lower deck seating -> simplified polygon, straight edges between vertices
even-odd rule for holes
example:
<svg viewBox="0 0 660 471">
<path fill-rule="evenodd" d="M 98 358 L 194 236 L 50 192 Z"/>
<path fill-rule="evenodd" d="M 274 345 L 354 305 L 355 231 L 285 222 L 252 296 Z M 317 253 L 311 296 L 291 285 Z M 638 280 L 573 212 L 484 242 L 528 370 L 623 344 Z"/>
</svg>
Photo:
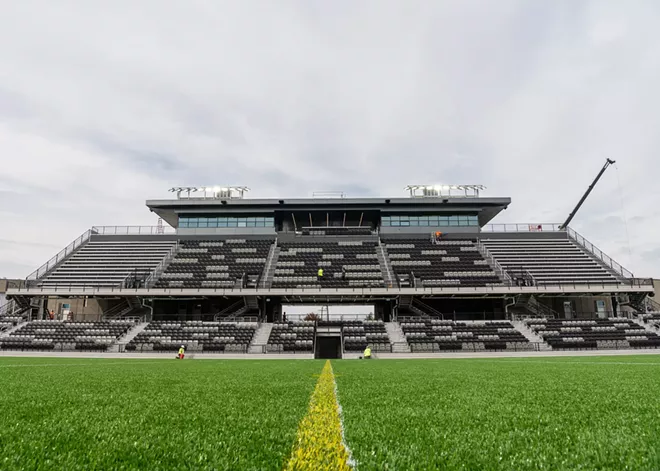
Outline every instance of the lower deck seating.
<svg viewBox="0 0 660 471">
<path fill-rule="evenodd" d="M 176 352 L 183 345 L 187 352 L 229 352 L 246 353 L 257 327 L 257 323 L 186 321 L 153 321 L 141 332 L 127 344 L 126 351 L 141 352 Z"/>
<path fill-rule="evenodd" d="M 424 351 L 446 351 L 463 350 L 472 351 L 495 350 L 533 350 L 533 344 L 508 321 L 464 322 L 457 322 L 449 320 L 431 320 L 421 319 L 401 322 L 400 325 L 413 352 Z"/>
<path fill-rule="evenodd" d="M 660 338 L 656 333 L 650 332 L 631 320 L 624 318 L 611 318 L 609 319 L 529 319 L 525 321 L 529 328 L 544 339 L 553 349 L 602 349 L 625 348 L 660 348 Z"/>
<path fill-rule="evenodd" d="M 342 333 L 344 341 L 344 351 L 349 352 L 361 352 L 365 350 L 367 346 L 371 347 L 372 351 L 377 352 L 391 352 L 391 343 L 384 324 L 382 320 L 376 321 L 345 321 L 342 329 Z"/>
<path fill-rule="evenodd" d="M 17 317 L 11 316 L 0 317 L 0 332 L 8 330 L 17 325 L 25 320 L 23 317 L 15 316 Z"/>
<path fill-rule="evenodd" d="M 300 322 L 282 322 L 274 323 L 266 347 L 266 352 L 313 352 L 315 332 L 315 323 L 311 321 L 302 321 Z"/>
<path fill-rule="evenodd" d="M 645 323 L 653 328 L 658 329 L 660 330 L 660 312 L 649 312 L 649 313 L 642 315 L 642 319 L 643 319 Z"/>
<path fill-rule="evenodd" d="M 7 350 L 42 350 L 65 351 L 77 350 L 88 351 L 105 351 L 122 336 L 126 334 L 135 324 L 129 321 L 74 322 L 50 320 L 32 321 L 0 341 L 0 348 Z"/>
</svg>

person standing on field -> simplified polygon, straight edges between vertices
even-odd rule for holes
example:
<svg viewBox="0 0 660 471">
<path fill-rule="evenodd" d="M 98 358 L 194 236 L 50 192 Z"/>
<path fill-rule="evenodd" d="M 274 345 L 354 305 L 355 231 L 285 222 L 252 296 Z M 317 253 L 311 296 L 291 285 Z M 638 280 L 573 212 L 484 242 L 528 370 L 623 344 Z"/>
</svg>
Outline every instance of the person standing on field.
<svg viewBox="0 0 660 471">
<path fill-rule="evenodd" d="M 182 344 L 178 352 L 178 359 L 184 359 L 185 353 L 185 348 Z"/>
</svg>

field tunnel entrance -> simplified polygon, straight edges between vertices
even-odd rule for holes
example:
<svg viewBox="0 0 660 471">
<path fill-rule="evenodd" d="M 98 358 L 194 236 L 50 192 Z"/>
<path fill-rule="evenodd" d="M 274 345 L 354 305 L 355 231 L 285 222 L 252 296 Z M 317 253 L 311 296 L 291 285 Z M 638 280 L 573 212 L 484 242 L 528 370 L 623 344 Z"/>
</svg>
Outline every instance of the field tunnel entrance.
<svg viewBox="0 0 660 471">
<path fill-rule="evenodd" d="M 318 335 L 316 341 L 315 359 L 338 359 L 342 358 L 341 336 L 333 335 Z"/>
</svg>

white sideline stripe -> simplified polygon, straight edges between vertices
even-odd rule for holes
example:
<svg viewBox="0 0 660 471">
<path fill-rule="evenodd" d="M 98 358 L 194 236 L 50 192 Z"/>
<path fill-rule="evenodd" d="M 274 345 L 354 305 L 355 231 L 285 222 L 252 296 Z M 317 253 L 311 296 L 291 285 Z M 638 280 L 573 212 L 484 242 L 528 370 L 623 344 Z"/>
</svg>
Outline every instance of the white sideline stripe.
<svg viewBox="0 0 660 471">
<path fill-rule="evenodd" d="M 599 362 L 593 361 L 553 361 L 531 360 L 526 361 L 524 360 L 512 360 L 498 361 L 502 359 L 496 360 L 486 360 L 486 361 L 502 363 L 529 363 L 552 364 L 559 364 L 563 365 L 570 364 L 579 364 L 602 365 L 643 365 L 660 366 L 660 363 L 654 362 L 615 362 L 603 361 Z"/>
<path fill-rule="evenodd" d="M 350 468 L 357 469 L 357 463 L 353 457 L 352 451 L 347 444 L 345 437 L 344 423 L 343 414 L 343 409 L 341 405 L 339 400 L 338 389 L 336 379 L 333 368 L 330 362 L 330 367 L 332 374 L 334 389 L 334 394 L 336 403 L 336 407 L 338 411 L 340 418 L 340 428 L 341 432 L 342 444 L 348 455 L 347 464 Z"/>
<path fill-rule="evenodd" d="M 162 361 L 147 361 L 139 360 L 135 362 L 129 362 L 125 361 L 119 362 L 103 362 L 81 363 L 59 363 L 37 364 L 18 364 L 0 365 L 0 368 L 25 367 L 41 367 L 64 366 L 89 366 L 112 365 L 120 365 L 118 364 L 127 365 L 138 364 L 155 363 L 159 363 Z"/>
</svg>

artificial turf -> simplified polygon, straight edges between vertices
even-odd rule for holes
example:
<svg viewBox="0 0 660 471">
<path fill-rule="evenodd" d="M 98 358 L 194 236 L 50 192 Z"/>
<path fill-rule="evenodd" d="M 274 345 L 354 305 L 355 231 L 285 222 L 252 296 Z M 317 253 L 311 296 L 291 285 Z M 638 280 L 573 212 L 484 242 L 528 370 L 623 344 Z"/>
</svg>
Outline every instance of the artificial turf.
<svg viewBox="0 0 660 471">
<path fill-rule="evenodd" d="M 482 469 L 493 470 L 660 469 L 660 356 L 504 359 L 333 361 L 346 440 L 359 470 Z M 307 412 L 312 392 L 323 367 L 323 361 L 285 360 L 124 360 L 106 359 L 0 358 L 0 470 L 130 470 L 204 470 L 283 469 L 290 457 L 298 425 Z"/>
<path fill-rule="evenodd" d="M 452 470 L 576 470 L 660 470 L 660 356 L 633 357 L 437 360 L 345 361 L 333 363 L 343 410 L 346 440 L 361 471 L 390 469 L 403 470 L 441 469 Z"/>
<path fill-rule="evenodd" d="M 101 359 L 0 358 L 0 470 L 191 470 L 205 469 L 260 470 L 281 470 L 288 460 L 299 422 L 307 411 L 309 399 L 323 365 L 317 361 L 230 361 L 124 360 Z"/>
</svg>

